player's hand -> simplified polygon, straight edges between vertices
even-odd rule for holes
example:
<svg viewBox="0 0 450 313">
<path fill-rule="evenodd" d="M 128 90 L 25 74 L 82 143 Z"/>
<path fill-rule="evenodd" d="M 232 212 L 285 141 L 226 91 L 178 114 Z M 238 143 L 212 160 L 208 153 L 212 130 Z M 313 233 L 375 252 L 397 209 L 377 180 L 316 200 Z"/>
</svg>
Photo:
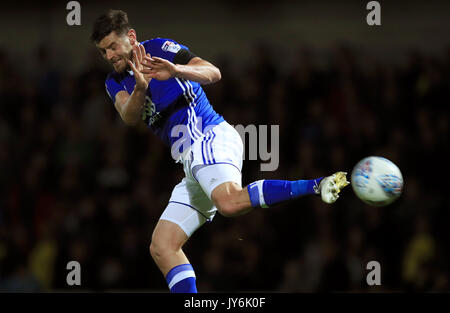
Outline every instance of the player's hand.
<svg viewBox="0 0 450 313">
<path fill-rule="evenodd" d="M 146 90 L 150 81 L 152 77 L 149 75 L 141 72 L 144 68 L 143 61 L 144 63 L 144 57 L 151 59 L 150 54 L 146 55 L 144 45 L 140 45 L 133 48 L 133 62 L 129 60 L 128 63 L 132 71 L 133 71 L 136 82 L 136 88 L 143 90 Z"/>
<path fill-rule="evenodd" d="M 157 57 L 144 56 L 143 61 L 144 66 L 142 71 L 141 69 L 141 73 L 145 74 L 152 78 L 159 80 L 166 80 L 176 76 L 177 68 L 175 64 L 167 60 Z"/>
</svg>

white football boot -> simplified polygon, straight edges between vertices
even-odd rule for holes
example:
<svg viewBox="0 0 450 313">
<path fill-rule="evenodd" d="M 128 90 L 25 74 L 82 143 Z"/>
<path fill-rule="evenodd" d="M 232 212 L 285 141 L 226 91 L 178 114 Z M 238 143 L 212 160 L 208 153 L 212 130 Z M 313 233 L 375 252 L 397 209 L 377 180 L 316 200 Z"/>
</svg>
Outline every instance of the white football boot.
<svg viewBox="0 0 450 313">
<path fill-rule="evenodd" d="M 322 179 L 319 185 L 314 187 L 316 193 L 321 195 L 322 200 L 327 203 L 334 203 L 339 197 L 339 192 L 346 186 L 350 184 L 346 177 L 347 172 L 338 172 Z"/>
</svg>

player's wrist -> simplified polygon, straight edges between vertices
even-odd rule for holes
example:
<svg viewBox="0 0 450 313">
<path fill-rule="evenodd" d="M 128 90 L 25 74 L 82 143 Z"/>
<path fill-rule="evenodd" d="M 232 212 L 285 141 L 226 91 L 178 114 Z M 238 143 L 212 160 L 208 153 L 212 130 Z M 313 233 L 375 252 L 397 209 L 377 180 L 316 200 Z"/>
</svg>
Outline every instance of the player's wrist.
<svg viewBox="0 0 450 313">
<path fill-rule="evenodd" d="M 172 74 L 172 77 L 177 78 L 183 78 L 183 65 L 175 64 L 173 68 L 173 70 L 171 74 Z"/>
<path fill-rule="evenodd" d="M 148 82 L 144 81 L 142 82 L 136 82 L 135 89 L 136 92 L 143 92 L 145 93 L 147 89 L 148 85 Z"/>
</svg>

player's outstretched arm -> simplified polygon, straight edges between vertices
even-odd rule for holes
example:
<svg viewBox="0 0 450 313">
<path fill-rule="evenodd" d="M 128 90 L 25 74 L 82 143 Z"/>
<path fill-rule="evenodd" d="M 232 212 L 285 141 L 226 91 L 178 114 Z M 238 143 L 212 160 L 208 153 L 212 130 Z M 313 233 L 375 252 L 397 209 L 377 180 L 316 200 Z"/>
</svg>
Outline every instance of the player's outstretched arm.
<svg viewBox="0 0 450 313">
<path fill-rule="evenodd" d="M 143 62 L 143 69 L 141 72 L 148 75 L 152 78 L 159 80 L 166 80 L 170 78 L 175 77 L 198 82 L 203 85 L 215 83 L 221 79 L 221 74 L 219 69 L 209 62 L 199 57 L 192 58 L 186 65 L 176 64 L 162 58 L 145 56 Z"/>
</svg>

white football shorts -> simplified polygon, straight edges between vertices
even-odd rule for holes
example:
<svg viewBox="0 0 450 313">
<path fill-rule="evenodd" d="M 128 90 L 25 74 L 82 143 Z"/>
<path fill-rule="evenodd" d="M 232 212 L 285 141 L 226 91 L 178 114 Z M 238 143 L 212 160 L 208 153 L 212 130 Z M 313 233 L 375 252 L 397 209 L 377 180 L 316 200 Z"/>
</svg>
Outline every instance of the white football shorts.
<svg viewBox="0 0 450 313">
<path fill-rule="evenodd" d="M 168 204 L 161 216 L 160 219 L 170 221 L 179 225 L 189 238 L 196 230 L 206 222 L 211 222 L 217 211 L 217 209 L 211 200 L 211 194 L 214 189 L 221 184 L 227 182 L 234 182 L 242 187 L 242 178 L 241 174 L 243 159 L 243 143 L 239 133 L 230 125 L 225 121 L 213 127 L 204 136 L 194 142 L 188 151 L 186 151 L 182 159 L 185 175 L 181 182 L 175 186 Z"/>
</svg>

